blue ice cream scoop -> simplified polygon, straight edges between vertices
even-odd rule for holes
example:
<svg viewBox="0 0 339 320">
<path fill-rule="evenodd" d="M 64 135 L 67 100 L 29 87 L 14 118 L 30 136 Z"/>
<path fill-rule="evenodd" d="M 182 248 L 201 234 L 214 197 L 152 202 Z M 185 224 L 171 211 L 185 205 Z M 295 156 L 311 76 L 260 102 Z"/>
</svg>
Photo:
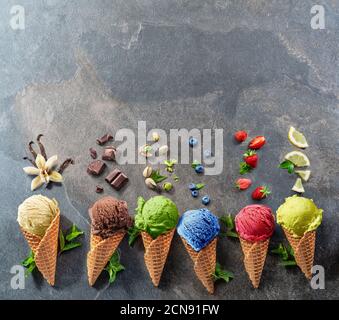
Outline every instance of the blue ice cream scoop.
<svg viewBox="0 0 339 320">
<path fill-rule="evenodd" d="M 203 207 L 203 209 L 190 210 L 185 212 L 181 217 L 178 224 L 177 229 L 178 234 L 187 241 L 187 242 L 195 251 L 199 251 L 211 242 L 218 234 L 220 230 L 219 219 L 207 209 Z"/>
</svg>

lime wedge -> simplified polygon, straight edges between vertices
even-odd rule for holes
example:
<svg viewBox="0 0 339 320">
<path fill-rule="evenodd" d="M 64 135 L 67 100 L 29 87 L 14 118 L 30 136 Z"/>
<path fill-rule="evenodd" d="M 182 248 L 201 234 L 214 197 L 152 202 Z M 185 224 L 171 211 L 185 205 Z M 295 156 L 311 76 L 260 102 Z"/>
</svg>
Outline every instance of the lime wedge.
<svg viewBox="0 0 339 320">
<path fill-rule="evenodd" d="M 300 167 L 309 166 L 310 164 L 310 162 L 307 156 L 303 153 L 299 151 L 293 151 L 285 155 L 285 159 L 291 161 L 295 166 Z"/>
<path fill-rule="evenodd" d="M 293 187 L 292 186 L 292 190 L 299 193 L 303 193 L 305 192 L 304 187 L 303 187 L 301 178 L 297 178 L 297 179 Z"/>
<path fill-rule="evenodd" d="M 308 181 L 310 177 L 311 173 L 311 171 L 309 170 L 303 170 L 305 171 L 299 170 L 295 170 L 295 173 L 299 175 L 304 181 Z"/>
<path fill-rule="evenodd" d="M 307 148 L 308 146 L 308 144 L 305 137 L 301 132 L 297 131 L 294 127 L 290 127 L 288 134 L 288 138 L 291 143 L 296 146 L 300 148 Z"/>
</svg>

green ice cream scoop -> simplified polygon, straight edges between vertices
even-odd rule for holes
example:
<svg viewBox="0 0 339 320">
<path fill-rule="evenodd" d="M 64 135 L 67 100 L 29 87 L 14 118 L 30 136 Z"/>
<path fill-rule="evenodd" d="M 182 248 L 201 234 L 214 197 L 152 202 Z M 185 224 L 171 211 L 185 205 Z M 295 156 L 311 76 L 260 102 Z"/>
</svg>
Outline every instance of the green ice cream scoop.
<svg viewBox="0 0 339 320">
<path fill-rule="evenodd" d="M 301 197 L 294 195 L 294 196 L 286 198 L 284 203 L 278 208 L 277 213 L 277 222 L 283 227 L 292 233 L 296 237 L 301 237 L 307 232 L 311 231 L 316 230 L 321 223 L 323 210 L 318 208 L 314 203 L 312 199 Z"/>
<path fill-rule="evenodd" d="M 176 227 L 179 217 L 179 213 L 177 208 L 174 202 L 170 199 L 166 197 L 162 196 L 155 196 L 146 201 L 142 197 L 138 197 L 138 206 L 136 210 L 137 213 L 135 217 L 135 226 L 140 230 L 147 232 L 154 239 L 160 235 Z"/>
</svg>

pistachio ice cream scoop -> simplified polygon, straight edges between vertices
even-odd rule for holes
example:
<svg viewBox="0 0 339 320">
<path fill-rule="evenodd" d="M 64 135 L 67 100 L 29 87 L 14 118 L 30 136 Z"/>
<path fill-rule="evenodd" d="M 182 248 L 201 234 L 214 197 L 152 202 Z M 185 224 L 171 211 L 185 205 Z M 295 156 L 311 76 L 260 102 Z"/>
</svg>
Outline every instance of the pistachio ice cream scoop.
<svg viewBox="0 0 339 320">
<path fill-rule="evenodd" d="M 59 211 L 58 202 L 54 199 L 50 199 L 47 197 L 40 195 L 35 195 L 28 198 L 19 206 L 18 211 L 18 216 L 17 220 L 22 229 L 28 232 L 38 236 L 43 237 L 46 231 Z"/>
<path fill-rule="evenodd" d="M 285 199 L 285 202 L 278 208 L 277 213 L 277 222 L 283 227 L 292 233 L 296 237 L 301 237 L 307 232 L 313 231 L 318 228 L 322 221 L 322 216 L 323 210 L 318 208 L 315 204 L 312 199 L 301 197 L 295 195 Z"/>
</svg>

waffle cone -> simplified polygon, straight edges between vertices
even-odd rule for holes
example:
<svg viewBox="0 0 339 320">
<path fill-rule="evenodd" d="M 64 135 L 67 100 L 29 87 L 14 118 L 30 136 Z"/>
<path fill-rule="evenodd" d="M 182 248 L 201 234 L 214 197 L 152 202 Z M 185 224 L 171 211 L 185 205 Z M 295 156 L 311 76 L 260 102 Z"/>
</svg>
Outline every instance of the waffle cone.
<svg viewBox="0 0 339 320">
<path fill-rule="evenodd" d="M 283 228 L 285 234 L 294 252 L 295 258 L 297 264 L 305 275 L 308 280 L 312 278 L 312 270 L 314 258 L 315 247 L 316 231 L 307 232 L 301 237 L 295 238 L 287 229 Z"/>
<path fill-rule="evenodd" d="M 205 247 L 198 252 L 193 249 L 186 241 L 185 239 L 181 237 L 186 249 L 194 263 L 194 269 L 197 276 L 209 293 L 212 294 L 214 293 L 214 284 L 213 273 L 215 272 L 216 264 L 216 253 L 217 237 L 213 240 Z"/>
<path fill-rule="evenodd" d="M 87 256 L 88 282 L 89 281 L 89 286 L 93 286 L 95 282 L 106 265 L 110 259 L 124 237 L 126 233 L 125 231 L 121 231 L 114 234 L 114 235 L 108 238 L 104 239 L 99 236 L 93 235 L 91 232 L 90 243 L 90 250 Z"/>
<path fill-rule="evenodd" d="M 47 281 L 50 285 L 54 286 L 55 282 L 56 264 L 57 258 L 58 242 L 60 219 L 60 215 L 59 211 L 47 229 L 43 237 L 38 236 L 33 234 L 26 231 L 21 228 L 22 233 L 26 239 L 30 247 L 34 254 L 36 266 L 43 276 Z"/>
<path fill-rule="evenodd" d="M 264 240 L 266 241 L 251 242 L 244 239 L 240 238 L 241 247 L 244 254 L 244 265 L 250 279 L 254 288 L 258 288 L 260 281 L 262 272 L 267 254 L 268 248 L 269 243 L 270 239 Z"/>
<path fill-rule="evenodd" d="M 145 232 L 141 232 L 143 242 L 145 249 L 144 257 L 145 263 L 154 286 L 158 287 L 164 266 L 165 265 L 170 247 L 174 233 L 175 229 L 172 229 L 166 233 L 159 236 L 154 240 L 149 234 Z"/>
</svg>

